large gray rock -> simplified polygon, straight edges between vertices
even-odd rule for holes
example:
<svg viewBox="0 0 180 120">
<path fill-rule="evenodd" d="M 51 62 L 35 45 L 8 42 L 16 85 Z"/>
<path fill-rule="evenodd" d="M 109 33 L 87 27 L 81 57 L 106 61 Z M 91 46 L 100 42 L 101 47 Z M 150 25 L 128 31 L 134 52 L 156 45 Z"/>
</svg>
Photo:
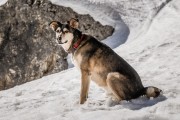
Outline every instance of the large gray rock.
<svg viewBox="0 0 180 120">
<path fill-rule="evenodd" d="M 67 69 L 68 65 L 67 61 L 65 58 L 67 55 L 61 47 L 56 44 L 55 40 L 55 33 L 49 29 L 48 25 L 50 21 L 55 20 L 65 22 L 72 17 L 78 17 L 80 21 L 80 29 L 84 32 L 88 33 L 96 37 L 100 40 L 104 39 L 112 34 L 114 29 L 109 26 L 103 26 L 98 22 L 94 21 L 92 17 L 88 15 L 79 15 L 70 8 L 54 5 L 50 2 L 46 0 L 9 0 L 6 4 L 0 7 L 0 90 L 7 89 L 12 87 L 41 77 L 45 75 L 61 71 Z"/>
</svg>

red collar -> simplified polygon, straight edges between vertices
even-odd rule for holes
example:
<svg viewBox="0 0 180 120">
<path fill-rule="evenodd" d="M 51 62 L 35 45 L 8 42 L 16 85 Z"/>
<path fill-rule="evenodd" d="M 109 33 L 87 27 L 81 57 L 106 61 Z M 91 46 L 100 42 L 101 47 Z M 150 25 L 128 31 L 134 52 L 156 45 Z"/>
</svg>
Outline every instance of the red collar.
<svg viewBox="0 0 180 120">
<path fill-rule="evenodd" d="M 78 41 L 74 43 L 73 46 L 74 49 L 77 49 L 81 42 L 82 42 L 85 35 L 83 34 L 82 34 L 80 39 L 76 40 Z"/>
</svg>

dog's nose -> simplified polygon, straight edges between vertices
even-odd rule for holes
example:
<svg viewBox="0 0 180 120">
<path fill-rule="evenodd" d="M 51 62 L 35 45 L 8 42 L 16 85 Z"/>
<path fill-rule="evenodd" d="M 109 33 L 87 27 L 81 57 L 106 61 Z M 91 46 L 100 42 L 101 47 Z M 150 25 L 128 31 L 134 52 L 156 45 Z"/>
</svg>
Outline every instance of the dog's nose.
<svg viewBox="0 0 180 120">
<path fill-rule="evenodd" d="M 58 36 L 57 41 L 61 41 L 61 37 L 59 37 Z"/>
<path fill-rule="evenodd" d="M 59 37 L 59 40 L 61 40 L 61 37 Z"/>
<path fill-rule="evenodd" d="M 58 43 L 61 44 L 62 44 L 61 39 L 61 37 L 58 37 L 57 40 Z"/>
</svg>

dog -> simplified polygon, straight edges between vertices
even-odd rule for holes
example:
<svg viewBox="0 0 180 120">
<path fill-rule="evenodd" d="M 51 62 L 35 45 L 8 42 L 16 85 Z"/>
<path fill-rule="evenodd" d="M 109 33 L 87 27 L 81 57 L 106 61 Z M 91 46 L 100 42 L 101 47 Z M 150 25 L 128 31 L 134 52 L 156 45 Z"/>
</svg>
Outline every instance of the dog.
<svg viewBox="0 0 180 120">
<path fill-rule="evenodd" d="M 91 80 L 93 81 L 101 87 L 105 89 L 110 97 L 114 101 L 119 102 L 123 100 L 129 100 L 137 98 L 145 94 L 148 98 L 153 97 L 155 98 L 159 96 L 162 90 L 156 87 L 151 86 L 147 87 L 144 87 L 138 74 L 133 67 L 132 67 L 122 58 L 117 54 L 109 47 L 90 35 L 84 34 L 78 29 L 79 23 L 78 19 L 72 17 L 67 23 L 63 23 L 56 21 L 52 21 L 49 25 L 56 34 L 56 42 L 62 46 L 65 51 L 72 54 L 72 61 L 79 69 L 81 73 L 81 81 L 80 100 L 80 104 L 84 104 L 88 97 L 88 93 L 90 81 Z"/>
</svg>

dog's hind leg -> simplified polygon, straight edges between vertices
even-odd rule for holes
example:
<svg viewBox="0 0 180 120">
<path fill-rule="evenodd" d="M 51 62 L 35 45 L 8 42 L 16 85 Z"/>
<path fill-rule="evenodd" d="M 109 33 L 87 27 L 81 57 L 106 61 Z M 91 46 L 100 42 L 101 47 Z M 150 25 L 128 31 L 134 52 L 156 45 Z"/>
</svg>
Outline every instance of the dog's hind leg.
<svg viewBox="0 0 180 120">
<path fill-rule="evenodd" d="M 140 84 L 134 84 L 137 83 L 130 80 L 123 75 L 117 72 L 112 72 L 107 75 L 107 81 L 106 79 L 107 85 L 108 87 L 115 98 L 116 100 L 114 101 L 128 100 L 136 98 L 142 95 L 146 95 L 148 98 L 153 97 L 158 97 L 160 94 L 162 90 L 161 90 L 158 88 L 152 86 L 148 87 L 145 87 L 145 88 Z"/>
<path fill-rule="evenodd" d="M 120 74 L 117 72 L 111 72 L 113 73 L 109 73 L 107 77 L 107 80 L 106 80 L 108 88 L 110 89 L 115 98 L 115 101 L 119 101 L 127 99 L 131 93 L 129 92 L 128 87 L 128 79 L 124 76 Z"/>
</svg>

